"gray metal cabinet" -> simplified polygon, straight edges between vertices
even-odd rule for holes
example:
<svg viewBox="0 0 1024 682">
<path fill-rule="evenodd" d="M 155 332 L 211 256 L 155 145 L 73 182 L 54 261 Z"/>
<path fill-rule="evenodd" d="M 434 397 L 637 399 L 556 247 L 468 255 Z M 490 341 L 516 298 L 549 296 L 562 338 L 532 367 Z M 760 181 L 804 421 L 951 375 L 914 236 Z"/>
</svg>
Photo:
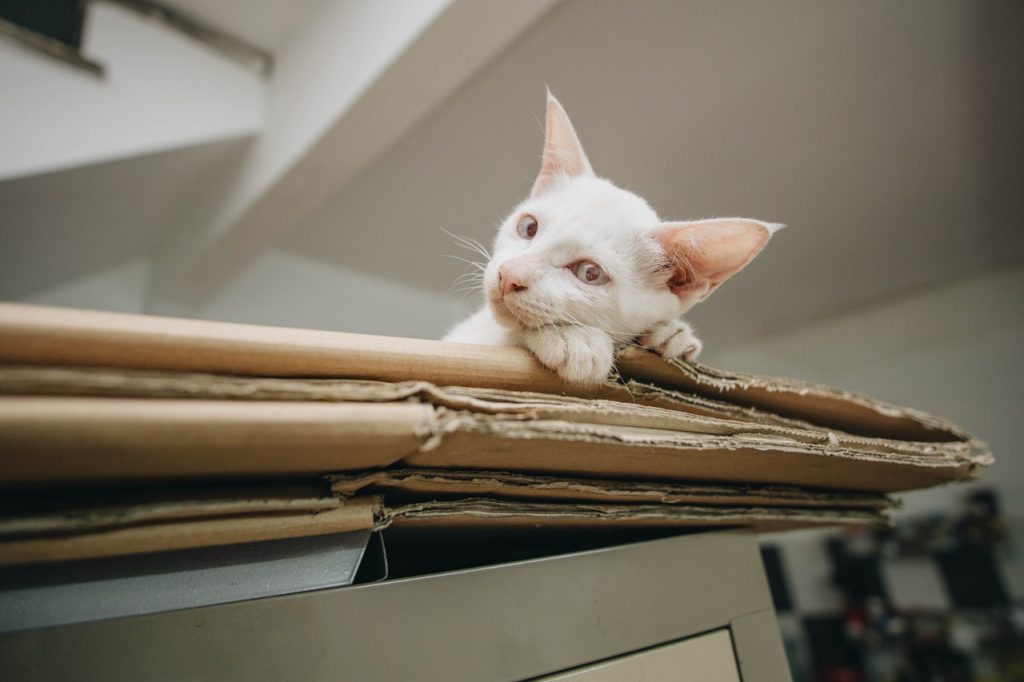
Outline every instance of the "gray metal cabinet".
<svg viewBox="0 0 1024 682">
<path fill-rule="evenodd" d="M 746 682 L 790 680 L 776 619 L 754 535 L 738 531 L 688 535 L 573 554 L 427 576 L 143 616 L 13 633 L 0 637 L 0 665 L 7 680 L 422 680 L 467 681 L 549 679 L 587 682 L 614 679 L 728 680 L 728 655 L 734 656 L 732 671 Z"/>
</svg>

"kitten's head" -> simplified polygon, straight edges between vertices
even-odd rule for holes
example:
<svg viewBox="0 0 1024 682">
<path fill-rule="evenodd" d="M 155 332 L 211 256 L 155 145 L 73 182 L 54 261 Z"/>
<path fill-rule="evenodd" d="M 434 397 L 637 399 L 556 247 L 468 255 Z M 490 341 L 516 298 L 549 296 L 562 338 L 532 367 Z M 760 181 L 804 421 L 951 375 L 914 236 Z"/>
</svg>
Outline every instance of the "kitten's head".
<svg viewBox="0 0 1024 682">
<path fill-rule="evenodd" d="M 751 261 L 778 226 L 746 219 L 723 219 L 664 224 L 645 200 L 595 175 L 567 115 L 557 100 L 548 92 L 545 144 L 541 169 L 530 195 L 502 224 L 495 239 L 493 255 L 484 273 L 484 290 L 494 314 L 501 323 L 512 328 L 534 328 L 556 323 L 597 327 L 624 341 L 640 335 L 658 323 L 678 317 Z"/>
</svg>

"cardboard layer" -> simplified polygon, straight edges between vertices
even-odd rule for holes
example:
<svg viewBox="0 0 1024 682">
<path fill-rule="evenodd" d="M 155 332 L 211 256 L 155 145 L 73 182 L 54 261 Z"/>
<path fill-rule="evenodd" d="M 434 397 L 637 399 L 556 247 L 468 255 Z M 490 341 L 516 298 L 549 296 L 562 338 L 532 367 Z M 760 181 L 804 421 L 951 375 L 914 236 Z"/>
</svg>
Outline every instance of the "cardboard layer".
<svg viewBox="0 0 1024 682">
<path fill-rule="evenodd" d="M 887 455 L 872 456 L 768 439 L 695 435 L 645 429 L 616 428 L 554 422 L 504 423 L 501 428 L 475 431 L 466 426 L 446 434 L 435 447 L 422 450 L 401 460 L 405 466 L 433 468 L 494 469 L 562 475 L 630 479 L 748 482 L 876 492 L 895 492 L 923 488 L 975 476 L 977 465 L 965 460 Z"/>
<path fill-rule="evenodd" d="M 518 420 L 543 419 L 625 426 L 633 426 L 722 435 L 758 434 L 815 444 L 881 453 L 893 452 L 913 455 L 939 453 L 957 457 L 974 452 L 973 444 L 958 442 L 921 445 L 897 440 L 860 437 L 789 420 L 780 423 L 747 419 L 748 414 L 705 415 L 642 403 L 546 394 L 542 393 L 466 387 L 439 387 L 424 381 L 392 383 L 361 380 L 309 380 L 147 372 L 120 370 L 0 366 L 0 395 L 54 395 L 235 400 L 333 402 L 396 402 L 412 399 L 444 408 Z"/>
<path fill-rule="evenodd" d="M 496 347 L 178 319 L 0 303 L 0 362 L 185 371 L 264 376 L 327 377 L 398 381 L 421 380 L 437 385 L 505 389 L 630 400 L 630 394 L 621 386 L 584 387 L 564 383 L 526 351 Z M 651 353 L 629 349 L 620 355 L 617 368 L 622 377 L 772 412 L 786 417 L 856 434 L 922 442 L 968 442 L 971 437 L 945 421 L 869 398 L 803 382 L 720 372 L 695 364 L 666 362 Z"/>
<path fill-rule="evenodd" d="M 510 500 L 615 504 L 630 504 L 791 507 L 881 511 L 893 507 L 895 502 L 883 495 L 816 491 L 778 486 L 743 485 L 725 486 L 648 482 L 614 481 L 598 479 L 562 478 L 495 471 L 475 471 L 416 469 L 387 469 L 349 475 L 339 474 L 331 476 L 331 491 L 347 496 L 368 492 L 428 499 L 434 497 L 486 497 Z"/>
<path fill-rule="evenodd" d="M 696 363 L 665 359 L 634 348 L 626 348 L 619 356 L 618 365 L 630 378 L 668 388 L 731 402 L 763 411 L 853 433 L 886 438 L 926 442 L 968 441 L 971 436 L 951 423 L 916 410 L 892 405 L 865 395 L 789 378 L 767 377 L 741 372 L 727 372 Z"/>
<path fill-rule="evenodd" d="M 486 528 L 495 529 L 552 528 L 557 529 L 683 527 L 701 528 L 746 526 L 762 532 L 830 525 L 888 523 L 878 509 L 843 510 L 808 507 L 774 507 L 679 504 L 616 504 L 566 500 L 556 503 L 476 497 L 389 504 L 374 496 L 294 500 L 290 509 L 259 508 L 265 500 L 252 500 L 248 509 L 236 504 L 218 506 L 215 500 L 202 500 L 204 515 L 193 517 L 187 503 L 141 505 L 135 508 L 113 508 L 83 519 L 70 510 L 45 516 L 0 521 L 0 566 L 76 560 L 281 539 L 370 529 L 403 528 Z"/>
<path fill-rule="evenodd" d="M 0 484 L 181 478 L 216 476 L 258 476 L 320 473 L 338 470 L 387 466 L 418 450 L 435 430 L 433 407 L 421 404 L 314 403 L 142 400 L 71 398 L 0 398 Z"/>
<path fill-rule="evenodd" d="M 228 376 L 197 373 L 98 368 L 0 365 L 0 394 L 126 397 L 149 397 L 234 400 L 377 401 L 384 402 L 416 397 L 429 399 L 436 404 L 460 409 L 469 403 L 474 409 L 480 409 L 479 399 L 487 400 L 493 412 L 551 399 L 563 403 L 573 400 L 585 404 L 589 399 L 553 394 L 472 387 L 447 386 L 443 391 L 429 382 L 411 381 L 392 383 L 368 380 Z M 607 386 L 601 398 L 628 406 L 649 406 L 723 419 L 806 429 L 817 428 L 810 423 L 782 417 L 755 409 L 635 382 L 619 386 Z"/>
<path fill-rule="evenodd" d="M 111 504 L 105 494 L 99 499 L 77 504 L 72 502 L 64 506 L 56 506 L 44 511 L 24 512 L 0 516 L 0 540 L 32 535 L 80 533 L 157 523 L 228 517 L 289 515 L 332 510 L 340 506 L 339 498 L 330 496 L 292 498 L 285 496 L 219 497 L 215 493 L 194 498 L 165 499 L 158 495 L 147 501 L 130 504 Z"/>
<path fill-rule="evenodd" d="M 759 532 L 770 532 L 820 526 L 852 524 L 886 524 L 886 519 L 875 513 L 860 511 L 834 511 L 768 508 L 693 507 L 670 505 L 619 505 L 531 503 L 482 499 L 466 499 L 451 501 L 414 503 L 395 507 L 385 507 L 378 528 L 393 526 L 397 528 L 552 528 L 573 529 L 603 527 L 649 528 L 654 527 L 750 527 Z"/>
<path fill-rule="evenodd" d="M 85 533 L 8 538 L 0 541 L 0 566 L 116 556 L 180 549 L 234 544 L 364 530 L 374 527 L 380 507 L 377 498 L 351 498 L 331 509 L 320 511 L 219 517 L 108 527 Z"/>
<path fill-rule="evenodd" d="M 973 452 L 966 444 L 914 444 L 865 440 L 822 432 L 800 432 L 762 425 L 748 425 L 648 408 L 636 408 L 590 401 L 562 405 L 551 402 L 524 407 L 521 413 L 462 410 L 409 401 L 377 403 L 267 402 L 106 398 L 0 397 L 0 485 L 48 484 L 87 481 L 318 474 L 399 466 L 539 472 L 599 478 L 748 482 L 884 492 L 926 487 L 972 475 L 988 455 Z"/>
</svg>

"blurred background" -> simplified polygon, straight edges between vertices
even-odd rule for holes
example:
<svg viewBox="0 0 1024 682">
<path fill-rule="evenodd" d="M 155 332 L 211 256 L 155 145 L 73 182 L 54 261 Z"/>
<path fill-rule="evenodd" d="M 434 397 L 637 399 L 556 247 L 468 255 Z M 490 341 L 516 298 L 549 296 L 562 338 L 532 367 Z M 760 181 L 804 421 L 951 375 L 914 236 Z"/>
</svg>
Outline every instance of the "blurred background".
<svg viewBox="0 0 1024 682">
<path fill-rule="evenodd" d="M 14 301 L 436 339 L 480 302 L 452 286 L 464 266 L 446 254 L 464 255 L 441 228 L 489 243 L 494 227 L 528 191 L 539 164 L 545 84 L 567 107 L 597 172 L 645 196 L 666 220 L 737 214 L 789 224 L 750 268 L 692 313 L 709 365 L 821 381 L 945 416 L 990 442 L 998 460 L 979 484 L 906 495 L 895 534 L 884 537 L 813 532 L 765 538 L 766 555 L 798 679 L 1024 679 L 1017 643 L 1024 621 L 1024 425 L 1024 4 L 1016 0 L 784 1 L 469 0 L 0 0 L 0 298 Z M 896 677 L 901 670 L 934 670 L 931 677 Z M 982 595 L 962 593 L 978 584 L 995 585 Z M 968 545 L 982 555 L 949 559 Z"/>
</svg>

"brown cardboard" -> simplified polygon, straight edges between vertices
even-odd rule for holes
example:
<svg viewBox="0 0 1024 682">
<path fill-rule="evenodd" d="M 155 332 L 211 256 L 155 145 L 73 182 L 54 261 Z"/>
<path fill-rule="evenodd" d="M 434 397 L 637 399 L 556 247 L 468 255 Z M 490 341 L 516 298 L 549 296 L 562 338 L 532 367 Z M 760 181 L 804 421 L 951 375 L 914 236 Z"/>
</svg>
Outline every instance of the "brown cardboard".
<svg viewBox="0 0 1024 682">
<path fill-rule="evenodd" d="M 336 509 L 339 505 L 339 497 L 325 494 L 323 490 L 264 489 L 257 487 L 241 490 L 220 488 L 196 490 L 185 487 L 180 492 L 146 491 L 134 495 L 108 490 L 77 495 L 50 494 L 46 495 L 33 494 L 20 509 L 8 507 L 0 518 L 0 539 L 9 539 L 21 536 L 94 532 L 113 528 L 208 518 L 309 513 Z"/>
<path fill-rule="evenodd" d="M 331 402 L 396 402 L 406 400 L 428 402 L 436 407 L 516 419 L 561 419 L 598 424 L 645 427 L 721 435 L 758 434 L 840 447 L 846 444 L 871 451 L 915 454 L 923 450 L 920 444 L 907 444 L 898 440 L 859 437 L 841 432 L 831 432 L 804 422 L 787 420 L 780 423 L 747 419 L 745 413 L 725 413 L 714 416 L 685 412 L 644 403 L 555 395 L 531 392 L 459 387 L 439 387 L 422 381 L 394 383 L 358 380 L 313 380 L 235 377 L 191 373 L 187 374 L 77 368 L 43 368 L 16 366 L 0 366 L 0 395 L 53 395 L 233 400 Z M 925 446 L 926 450 L 957 454 L 971 451 L 971 445 L 955 442 Z"/>
<path fill-rule="evenodd" d="M 523 471 L 612 478 L 749 482 L 888 492 L 926 486 L 970 476 L 984 459 L 961 442 L 924 446 L 720 420 L 652 408 L 589 401 L 524 405 L 519 413 L 492 412 L 482 400 L 480 411 L 458 410 L 417 402 L 336 403 L 288 401 L 231 401 L 61 397 L 0 397 L 0 485 L 144 479 L 319 474 L 396 466 Z"/>
<path fill-rule="evenodd" d="M 137 525 L 105 525 L 94 531 L 60 535 L 14 536 L 0 539 L 0 565 L 35 563 L 115 556 L 180 549 L 253 542 L 369 529 L 378 523 L 380 504 L 378 498 L 350 498 L 325 510 L 284 513 L 241 515 L 192 519 L 174 519 L 160 523 L 149 522 Z"/>
<path fill-rule="evenodd" d="M 0 523 L 0 566 L 86 559 L 290 538 L 360 530 L 383 530 L 388 528 L 455 529 L 576 529 L 610 527 L 639 529 L 660 527 L 699 528 L 746 526 L 764 532 L 829 525 L 862 524 L 884 525 L 888 520 L 876 510 L 785 507 L 672 505 L 656 504 L 601 504 L 576 501 L 545 503 L 472 497 L 452 500 L 426 500 L 390 505 L 372 497 L 296 499 L 291 509 L 271 512 L 260 506 L 266 500 L 252 499 L 250 507 L 216 505 L 212 500 L 203 500 L 205 515 L 191 516 L 196 510 L 186 502 L 144 505 L 134 508 L 113 508 L 93 513 L 84 521 L 72 511 L 12 519 Z"/>
<path fill-rule="evenodd" d="M 387 466 L 418 450 L 436 430 L 433 407 L 407 402 L 389 404 L 355 403 L 253 402 L 72 398 L 0 397 L 0 484 L 52 484 L 61 482 L 303 474 Z"/>
<path fill-rule="evenodd" d="M 862 511 L 834 511 L 773 508 L 692 507 L 677 505 L 621 505 L 531 503 L 481 499 L 425 502 L 384 508 L 377 528 L 486 528 L 495 530 L 513 528 L 543 528 L 576 529 L 604 527 L 650 528 L 657 527 L 750 527 L 759 532 L 770 532 L 831 525 L 858 524 L 884 525 L 885 519 L 878 514 Z"/>
<path fill-rule="evenodd" d="M 82 368 L 46 368 L 0 365 L 0 394 L 21 395 L 88 395 L 110 397 L 145 397 L 237 400 L 335 402 L 393 402 L 407 399 L 428 402 L 438 407 L 520 418 L 572 419 L 585 414 L 583 421 L 626 426 L 642 426 L 728 435 L 739 433 L 774 434 L 812 442 L 855 443 L 857 447 L 883 451 L 895 450 L 910 453 L 940 451 L 956 453 L 973 451 L 975 444 L 959 442 L 924 445 L 889 439 L 861 437 L 820 428 L 805 422 L 784 419 L 778 423 L 753 419 L 746 412 L 726 413 L 709 418 L 704 415 L 663 408 L 644 402 L 626 402 L 519 391 L 458 387 L 438 387 L 423 381 L 394 383 L 356 380 L 314 380 L 236 377 L 213 375 Z"/>
<path fill-rule="evenodd" d="M 883 511 L 895 505 L 891 499 L 877 494 L 814 491 L 788 487 L 751 485 L 734 486 L 622 481 L 541 476 L 497 471 L 475 471 L 416 469 L 386 469 L 349 475 L 339 474 L 331 476 L 331 491 L 347 496 L 369 492 L 422 499 L 465 497 L 485 497 L 506 500 L 616 504 L 794 507 Z"/>
<path fill-rule="evenodd" d="M 696 363 L 665 359 L 635 348 L 627 348 L 619 356 L 618 365 L 631 378 L 663 387 L 718 399 L 831 428 L 872 436 L 925 442 L 970 441 L 968 434 L 951 423 L 916 410 L 895 406 L 864 395 L 788 378 L 764 377 L 742 372 L 727 372 Z"/>
<path fill-rule="evenodd" d="M 411 381 L 392 383 L 346 379 L 325 379 L 262 377 L 243 377 L 194 373 L 82 367 L 60 367 L 0 365 L 0 394 L 21 395 L 86 395 L 116 397 L 202 398 L 228 400 L 300 400 L 333 402 L 342 401 L 390 401 L 427 395 L 437 404 L 458 409 L 480 397 L 495 405 L 491 409 L 495 412 L 547 399 L 563 402 L 580 402 L 604 398 L 622 405 L 643 405 L 736 421 L 810 429 L 817 428 L 808 422 L 781 417 L 763 411 L 632 381 L 620 386 L 607 386 L 607 395 L 576 399 L 565 395 L 473 387 L 448 386 L 442 391 L 429 382 Z"/>
<path fill-rule="evenodd" d="M 586 387 L 566 383 L 540 365 L 528 352 L 514 349 L 419 340 L 167 318 L 0 303 L 0 362 L 42 365 L 109 367 L 265 376 L 326 377 L 390 381 L 425 381 L 436 385 L 519 390 L 631 401 L 634 397 L 620 384 Z M 651 353 L 629 348 L 619 356 L 618 371 L 624 379 L 692 392 L 706 400 L 719 400 L 854 434 L 920 442 L 973 442 L 967 434 L 942 420 L 867 397 L 803 382 L 722 372 L 696 364 L 665 361 Z"/>
<path fill-rule="evenodd" d="M 991 459 L 974 440 L 924 443 L 857 436 L 790 420 L 780 424 L 721 418 L 629 402 L 487 388 L 441 387 L 425 382 L 388 383 L 358 380 L 308 380 L 92 369 L 0 366 L 0 393 L 93 395 L 102 397 L 0 397 L 0 484 L 246 475 L 317 474 L 404 465 L 434 468 L 493 469 L 607 477 L 772 483 L 879 491 L 904 490 L 967 477 Z"/>
<path fill-rule="evenodd" d="M 889 501 L 882 493 L 926 487 L 971 477 L 993 460 L 983 444 L 943 420 L 858 395 L 798 381 L 724 372 L 692 363 L 670 362 L 631 347 L 618 355 L 619 380 L 588 388 L 565 383 L 522 350 L 415 340 L 0 304 L 0 484 L 9 500 L 39 498 L 44 502 L 33 514 L 0 500 L 0 564 L 51 561 L 254 541 L 371 528 L 624 528 L 749 526 L 762 531 L 845 523 L 884 523 Z M 86 506 L 95 484 L 168 481 L 172 483 L 331 475 L 334 497 L 304 487 L 263 493 L 251 488 L 148 494 Z"/>
</svg>

